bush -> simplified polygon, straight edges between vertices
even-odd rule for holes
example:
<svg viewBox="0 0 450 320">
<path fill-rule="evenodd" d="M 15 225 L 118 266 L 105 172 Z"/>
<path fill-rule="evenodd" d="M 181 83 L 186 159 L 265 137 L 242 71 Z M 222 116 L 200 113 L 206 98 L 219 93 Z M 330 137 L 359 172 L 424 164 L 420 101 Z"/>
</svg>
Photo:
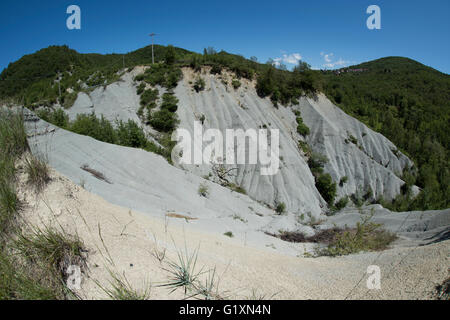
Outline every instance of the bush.
<svg viewBox="0 0 450 320">
<path fill-rule="evenodd" d="M 232 81 L 232 85 L 234 89 L 238 89 L 241 85 L 241 82 L 237 79 L 233 79 Z"/>
<path fill-rule="evenodd" d="M 147 106 L 147 107 L 155 103 L 158 98 L 159 93 L 157 89 L 150 89 L 143 91 L 143 92 L 141 96 L 140 101 L 141 106 Z"/>
<path fill-rule="evenodd" d="M 339 184 L 340 188 L 341 187 L 348 181 L 348 177 L 346 176 L 345 176 L 341 178 Z"/>
<path fill-rule="evenodd" d="M 197 93 L 204 90 L 205 88 L 205 81 L 200 77 L 198 77 L 195 82 L 194 84 L 194 88 Z"/>
<path fill-rule="evenodd" d="M 347 196 L 346 196 L 342 198 L 337 202 L 336 202 L 335 206 L 337 210 L 341 210 L 341 209 L 345 208 L 348 203 L 348 201 L 349 201 Z"/>
<path fill-rule="evenodd" d="M 214 64 L 211 69 L 210 72 L 212 74 L 221 74 L 222 70 L 222 69 L 218 64 Z"/>
<path fill-rule="evenodd" d="M 172 113 L 177 111 L 178 107 L 177 105 L 179 101 L 173 93 L 164 93 L 162 99 L 161 109 L 166 109 Z"/>
<path fill-rule="evenodd" d="M 114 128 L 109 121 L 105 119 L 102 114 L 100 120 L 93 112 L 89 115 L 83 114 L 78 114 L 75 121 L 69 125 L 69 130 L 78 134 L 89 136 L 100 141 L 111 143 L 117 143 L 117 135 Z"/>
<path fill-rule="evenodd" d="M 397 239 L 396 235 L 381 228 L 381 224 L 370 223 L 367 219 L 360 222 L 358 222 L 356 228 L 339 229 L 333 232 L 331 239 L 326 248 L 317 250 L 316 254 L 320 256 L 339 256 L 357 253 L 363 251 L 378 251 L 386 249 L 393 241 Z"/>
<path fill-rule="evenodd" d="M 117 137 L 117 144 L 131 147 L 136 148 L 140 148 L 144 149 L 147 144 L 147 140 L 144 132 L 142 128 L 135 122 L 131 120 L 124 122 L 120 120 L 117 125 L 116 133 Z"/>
<path fill-rule="evenodd" d="M 42 109 L 37 111 L 37 116 L 43 120 L 50 123 L 62 128 L 68 128 L 69 118 L 63 109 L 58 108 L 52 112 L 48 109 Z"/>
<path fill-rule="evenodd" d="M 165 132 L 169 132 L 173 131 L 176 127 L 178 123 L 178 120 L 176 114 L 171 112 L 167 109 L 163 109 L 151 114 L 149 122 L 153 128 L 154 128 L 159 131 Z"/>
<path fill-rule="evenodd" d="M 313 174 L 318 173 L 322 173 L 324 165 L 328 162 L 328 158 L 324 155 L 320 154 L 321 153 L 312 152 L 310 157 L 308 160 L 308 164 Z"/>
<path fill-rule="evenodd" d="M 328 204 L 332 204 L 334 201 L 336 194 L 336 183 L 334 183 L 330 175 L 328 174 L 323 174 L 321 175 L 320 175 L 316 182 L 316 186 L 319 192 Z"/>
<path fill-rule="evenodd" d="M 303 136 L 309 135 L 310 131 L 309 127 L 308 127 L 303 123 L 303 119 L 299 116 L 297 116 L 296 119 L 297 124 L 298 124 L 297 128 L 297 132 Z"/>
<path fill-rule="evenodd" d="M 62 96 L 62 104 L 65 109 L 68 109 L 72 107 L 76 100 L 78 96 L 78 94 L 77 92 L 74 92 L 70 93 L 66 93 L 66 94 Z"/>
<path fill-rule="evenodd" d="M 202 183 L 199 187 L 198 192 L 199 195 L 204 197 L 208 197 L 209 193 L 209 190 L 207 185 L 203 184 Z"/>
<path fill-rule="evenodd" d="M 153 64 L 150 68 L 145 71 L 144 78 L 145 81 L 153 86 L 159 85 L 168 89 L 176 87 L 178 82 L 182 78 L 182 74 L 181 69 L 175 66 L 168 65 L 164 64 Z"/>
<path fill-rule="evenodd" d="M 284 202 L 280 202 L 279 204 L 278 202 L 275 210 L 277 213 L 281 215 L 281 214 L 285 213 L 286 209 L 286 206 Z"/>
</svg>

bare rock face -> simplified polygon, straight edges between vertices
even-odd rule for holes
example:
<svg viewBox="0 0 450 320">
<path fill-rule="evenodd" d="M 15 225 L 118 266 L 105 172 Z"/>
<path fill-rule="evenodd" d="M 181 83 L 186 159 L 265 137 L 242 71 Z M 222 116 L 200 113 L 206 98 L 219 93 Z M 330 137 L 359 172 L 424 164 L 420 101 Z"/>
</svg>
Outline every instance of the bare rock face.
<svg viewBox="0 0 450 320">
<path fill-rule="evenodd" d="M 338 196 L 353 195 L 362 196 L 368 192 L 372 191 L 371 198 L 376 199 L 380 197 L 390 200 L 400 193 L 400 189 L 404 182 L 400 178 L 405 168 L 413 167 L 413 162 L 397 149 L 395 145 L 381 134 L 375 132 L 331 103 L 322 93 L 316 99 L 302 98 L 297 108 L 301 113 L 305 124 L 310 128 L 311 132 L 307 137 L 307 141 L 314 151 L 326 155 L 329 161 L 324 168 L 338 184 L 342 178 L 347 177 L 347 181 L 338 187 Z"/>
<path fill-rule="evenodd" d="M 274 107 L 269 99 L 262 99 L 256 94 L 255 83 L 241 78 L 241 86 L 235 89 L 231 84 L 234 75 L 225 71 L 220 75 L 212 75 L 206 69 L 201 73 L 195 73 L 186 67 L 183 71 L 184 76 L 173 92 L 179 100 L 177 114 L 180 120 L 179 128 L 186 129 L 194 136 L 194 121 L 202 120 L 204 132 L 210 128 L 219 129 L 225 138 L 225 129 L 279 129 L 279 171 L 274 175 L 261 175 L 261 164 L 236 165 L 229 182 L 244 189 L 251 198 L 274 208 L 279 202 L 286 204 L 286 211 L 297 216 L 304 214 L 317 217 L 327 209 L 327 205 L 315 186 L 315 181 L 307 162 L 307 158 L 297 143 L 305 139 L 297 133 L 297 125 L 294 110 L 300 110 L 304 122 L 311 130 L 306 140 L 314 152 L 325 155 L 329 160 L 324 168 L 338 185 L 338 197 L 354 194 L 361 197 L 371 190 L 373 199 L 381 197 L 391 199 L 395 197 L 404 183 L 400 177 L 404 169 L 414 164 L 404 155 L 385 137 L 371 130 L 357 120 L 347 115 L 321 94 L 315 99 L 305 97 L 300 99 L 299 105 Z M 99 87 L 88 94 L 80 93 L 74 105 L 68 112 L 72 120 L 79 113 L 90 113 L 94 111 L 99 117 L 102 113 L 109 120 L 121 119 L 125 121 L 131 119 L 141 124 L 147 133 L 155 133 L 153 129 L 142 123 L 136 114 L 140 106 L 133 79 L 136 74 L 143 72 L 143 68 L 135 68 L 132 72 L 124 74 L 120 81 L 104 87 Z M 199 177 L 211 176 L 212 170 L 210 164 L 181 164 L 177 166 Z M 199 76 L 205 81 L 205 89 L 197 93 L 193 88 L 193 83 Z M 339 182 L 343 177 L 347 177 L 347 182 L 339 186 Z"/>
<path fill-rule="evenodd" d="M 306 161 L 298 147 L 295 119 L 293 112 L 288 108 L 275 108 L 269 99 L 261 99 L 256 93 L 253 83 L 241 79 L 242 85 L 236 90 L 230 85 L 232 75 L 224 73 L 220 77 L 207 73 L 200 75 L 206 82 L 205 90 L 196 93 L 188 82 L 193 82 L 198 75 L 194 75 L 190 70 L 184 70 L 184 78 L 175 90 L 175 94 L 179 100 L 179 107 L 177 112 L 180 119 L 179 127 L 189 130 L 193 136 L 193 123 L 204 115 L 204 130 L 211 128 L 219 129 L 225 135 L 225 129 L 253 129 L 258 130 L 262 128 L 279 129 L 280 156 L 278 173 L 272 176 L 261 175 L 261 165 L 236 165 L 237 169 L 236 174 L 232 182 L 242 187 L 254 199 L 275 207 L 277 203 L 285 203 L 287 211 L 299 214 L 310 212 L 314 215 L 318 215 L 327 205 L 315 187 L 315 183 Z M 211 171 L 210 165 L 182 165 L 183 168 L 202 176 L 208 175 Z"/>
</svg>

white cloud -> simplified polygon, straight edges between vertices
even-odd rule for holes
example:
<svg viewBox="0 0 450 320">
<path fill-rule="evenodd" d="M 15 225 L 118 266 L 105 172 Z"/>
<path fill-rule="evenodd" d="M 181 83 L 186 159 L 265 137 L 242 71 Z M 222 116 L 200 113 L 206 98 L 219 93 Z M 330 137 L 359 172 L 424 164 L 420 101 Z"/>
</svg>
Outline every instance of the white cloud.
<svg viewBox="0 0 450 320">
<path fill-rule="evenodd" d="M 349 64 L 350 62 L 351 61 L 347 61 L 340 58 L 338 61 L 333 62 L 327 61 L 330 63 L 323 64 L 324 67 L 329 68 L 334 68 L 340 66 L 345 66 Z"/>
<path fill-rule="evenodd" d="M 334 54 L 333 53 L 329 53 L 327 54 L 323 52 L 320 53 L 320 54 L 324 59 L 325 63 L 322 66 L 326 68 L 332 68 L 346 66 L 350 63 L 350 61 L 344 60 L 341 58 L 338 60 L 333 62 L 333 58 Z"/>
<path fill-rule="evenodd" d="M 273 59 L 275 65 L 280 65 L 280 63 L 292 64 L 296 65 L 302 58 L 302 56 L 298 53 L 293 53 L 291 54 L 283 54 L 282 57 L 277 58 Z"/>
</svg>

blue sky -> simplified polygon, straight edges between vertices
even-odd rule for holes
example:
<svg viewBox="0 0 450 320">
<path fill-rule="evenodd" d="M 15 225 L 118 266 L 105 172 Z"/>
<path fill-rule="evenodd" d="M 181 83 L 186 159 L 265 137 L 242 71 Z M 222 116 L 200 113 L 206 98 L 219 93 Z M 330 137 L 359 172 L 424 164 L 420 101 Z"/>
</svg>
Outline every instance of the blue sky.
<svg viewBox="0 0 450 320">
<path fill-rule="evenodd" d="M 316 68 L 335 68 L 367 61 L 386 56 L 405 56 L 450 74 L 450 36 L 450 0 L 398 0 L 392 1 L 370 0 L 272 1 L 216 0 L 202 1 L 147 1 L 57 0 L 53 1 L 43 0 L 6 0 L 0 2 L 0 37 L 2 44 L 0 52 L 0 70 L 22 56 L 54 44 L 66 44 L 79 52 L 118 53 L 133 51 L 150 43 L 149 32 L 159 33 L 154 41 L 159 44 L 169 44 L 199 52 L 209 46 L 250 57 L 255 56 L 263 63 L 269 58 L 278 59 L 291 67 L 300 57 Z M 68 30 L 66 26 L 67 6 L 77 4 L 81 9 L 81 30 Z M 377 4 L 381 9 L 381 30 L 369 30 L 366 26 L 367 6 Z"/>
</svg>

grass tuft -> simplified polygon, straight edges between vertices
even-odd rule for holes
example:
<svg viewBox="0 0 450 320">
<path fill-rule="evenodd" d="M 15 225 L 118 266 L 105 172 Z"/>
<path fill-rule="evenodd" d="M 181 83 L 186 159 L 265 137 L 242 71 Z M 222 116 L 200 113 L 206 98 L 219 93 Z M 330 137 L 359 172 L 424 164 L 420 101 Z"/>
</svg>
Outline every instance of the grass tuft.
<svg viewBox="0 0 450 320">
<path fill-rule="evenodd" d="M 110 274 L 113 280 L 110 283 L 112 288 L 106 288 L 98 283 L 97 283 L 104 292 L 113 300 L 149 300 L 150 296 L 150 292 L 151 286 L 146 286 L 145 290 L 141 291 L 134 289 L 125 276 L 126 275 L 120 275 L 109 271 Z"/>
<path fill-rule="evenodd" d="M 185 294 L 195 288 L 195 285 L 198 280 L 199 276 L 203 273 L 203 269 L 200 269 L 198 272 L 196 267 L 198 255 L 198 248 L 190 255 L 186 247 L 184 253 L 178 251 L 177 255 L 178 257 L 178 261 L 168 261 L 169 268 L 164 270 L 170 273 L 170 277 L 168 282 L 159 286 L 164 287 L 172 288 L 172 292 L 180 288 L 183 288 Z"/>
<path fill-rule="evenodd" d="M 50 180 L 49 172 L 49 168 L 46 161 L 38 157 L 31 156 L 25 159 L 25 171 L 28 176 L 28 181 L 27 179 L 28 184 L 33 186 L 37 192 L 42 191 L 42 190 Z"/>
<path fill-rule="evenodd" d="M 48 270 L 52 273 L 57 275 L 64 283 L 67 278 L 67 268 L 72 265 L 76 265 L 82 268 L 85 267 L 84 246 L 80 239 L 76 236 L 68 235 L 65 231 L 61 231 L 47 227 L 43 229 L 34 229 L 29 236 L 23 233 L 19 234 L 14 245 L 17 251 L 30 262 L 37 265 L 44 270 Z"/>
</svg>

